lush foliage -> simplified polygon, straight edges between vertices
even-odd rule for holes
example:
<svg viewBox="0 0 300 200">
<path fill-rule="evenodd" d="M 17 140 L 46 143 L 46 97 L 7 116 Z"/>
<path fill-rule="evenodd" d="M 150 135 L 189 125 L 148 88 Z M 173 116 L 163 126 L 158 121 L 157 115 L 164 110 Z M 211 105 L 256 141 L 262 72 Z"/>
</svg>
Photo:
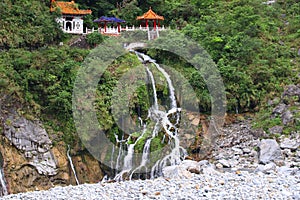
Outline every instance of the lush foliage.
<svg viewBox="0 0 300 200">
<path fill-rule="evenodd" d="M 113 1 L 97 0 L 76 0 L 82 9 L 91 8 L 94 14 L 85 18 L 88 26 L 93 26 L 92 20 L 103 15 L 113 15 L 125 19 L 129 25 L 137 25 L 136 16 L 141 15 L 151 6 L 155 12 L 165 17 L 164 24 L 180 31 L 199 43 L 210 55 L 220 71 L 226 88 L 228 112 L 258 111 L 265 104 L 266 100 L 279 95 L 285 85 L 299 82 L 298 74 L 300 70 L 300 58 L 299 54 L 300 40 L 300 2 L 296 0 L 279 0 L 271 5 L 262 4 L 261 0 L 246 1 L 242 0 L 224 1 L 202 0 L 151 0 L 147 1 L 135 0 Z M 0 87 L 1 99 L 10 96 L 18 100 L 25 107 L 30 108 L 25 111 L 29 115 L 42 118 L 47 125 L 57 132 L 61 131 L 66 142 L 71 143 L 74 139 L 74 126 L 72 120 L 72 112 L 71 99 L 74 80 L 82 62 L 89 51 L 55 45 L 66 38 L 55 21 L 57 14 L 49 12 L 50 1 L 26 0 L 5 0 L 0 3 Z M 126 55 L 115 62 L 102 78 L 98 87 L 96 107 L 99 112 L 100 125 L 112 135 L 116 128 L 111 114 L 110 101 L 112 97 L 112 92 L 121 74 L 126 73 L 129 68 L 133 68 L 140 62 L 132 55 Z M 187 78 L 197 94 L 200 110 L 209 111 L 211 99 L 200 74 L 184 60 L 166 52 L 161 52 L 154 49 L 147 52 L 160 62 L 173 67 Z M 132 116 L 136 118 L 138 112 L 145 113 L 149 107 L 146 84 L 138 88 L 131 102 L 130 107 L 133 111 Z M 100 34 L 92 34 L 87 37 L 87 42 L 93 46 L 105 40 Z M 269 126 L 280 123 L 276 119 L 262 126 Z M 166 88 L 160 87 L 158 93 L 166 93 Z"/>
<path fill-rule="evenodd" d="M 35 49 L 39 47 L 46 46 L 54 43 L 59 40 L 63 37 L 62 33 L 58 27 L 58 25 L 55 21 L 56 14 L 50 15 L 49 7 L 40 1 L 36 0 L 27 1 L 25 0 L 5 0 L 0 2 L 0 14 L 1 12 L 0 21 L 0 49 L 18 48 L 23 47 L 21 48 Z"/>
<path fill-rule="evenodd" d="M 41 117 L 45 120 L 52 124 L 54 129 L 63 130 L 67 134 L 73 134 L 73 126 L 70 122 L 72 118 L 72 108 L 71 104 L 73 85 L 77 70 L 80 66 L 80 63 L 84 58 L 88 52 L 86 50 L 72 49 L 65 47 L 51 47 L 49 48 L 32 51 L 21 49 L 12 49 L 1 54 L 0 58 L 1 74 L 2 75 L 1 80 L 1 92 L 15 95 L 22 102 L 33 108 L 28 110 L 27 112 L 36 117 Z"/>
<path fill-rule="evenodd" d="M 86 39 L 89 45 L 92 46 L 96 46 L 96 45 L 101 43 L 103 40 L 103 36 L 100 34 L 96 32 L 92 33 L 88 35 L 87 35 Z"/>
</svg>

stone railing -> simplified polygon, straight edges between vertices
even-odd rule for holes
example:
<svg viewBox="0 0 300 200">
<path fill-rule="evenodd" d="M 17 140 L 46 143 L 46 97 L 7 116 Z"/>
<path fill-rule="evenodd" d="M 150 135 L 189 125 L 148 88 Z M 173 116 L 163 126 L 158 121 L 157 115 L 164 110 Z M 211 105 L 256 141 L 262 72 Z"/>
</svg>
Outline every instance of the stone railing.
<svg viewBox="0 0 300 200">
<path fill-rule="evenodd" d="M 143 26 L 135 27 L 134 25 L 130 27 L 129 26 L 121 27 L 120 28 L 120 32 L 119 31 L 118 27 L 112 27 L 110 26 L 106 28 L 106 30 L 102 27 L 103 28 L 93 29 L 95 28 L 90 29 L 86 28 L 84 33 L 83 34 L 89 34 L 94 32 L 98 32 L 104 34 L 106 34 L 119 35 L 121 31 L 122 32 L 127 31 L 139 31 L 139 30 L 143 31 L 147 31 L 152 30 L 154 31 L 154 29 L 152 26 L 151 28 L 147 27 L 141 27 Z M 164 31 L 169 29 L 171 28 L 166 28 L 165 26 L 159 27 L 157 26 L 155 30 L 156 31 Z M 77 33 L 76 31 L 66 30 L 68 31 L 64 30 L 64 32 L 68 33 L 76 34 L 80 34 L 82 33 Z"/>
<path fill-rule="evenodd" d="M 123 31 L 138 31 L 136 30 L 148 31 L 149 29 L 149 27 L 141 27 L 143 26 L 136 27 L 133 25 L 132 27 L 125 26 L 125 27 L 120 29 Z M 166 29 L 164 25 L 161 27 L 156 26 L 156 30 L 161 31 L 167 30 L 167 27 Z M 150 29 L 154 29 L 152 26 Z"/>
</svg>

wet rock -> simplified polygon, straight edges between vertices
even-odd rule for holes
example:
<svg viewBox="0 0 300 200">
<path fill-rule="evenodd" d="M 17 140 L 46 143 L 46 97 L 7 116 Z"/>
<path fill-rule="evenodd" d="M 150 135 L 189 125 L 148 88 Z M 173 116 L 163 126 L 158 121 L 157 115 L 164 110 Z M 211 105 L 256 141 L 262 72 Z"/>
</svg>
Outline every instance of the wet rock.
<svg viewBox="0 0 300 200">
<path fill-rule="evenodd" d="M 281 134 L 283 131 L 283 126 L 275 126 L 271 128 L 269 128 L 269 132 L 272 134 Z"/>
<path fill-rule="evenodd" d="M 270 162 L 275 160 L 279 160 L 282 159 L 281 151 L 279 146 L 277 142 L 275 140 L 271 139 L 264 139 L 260 142 L 259 147 L 259 162 L 265 164 L 269 163 Z"/>
<path fill-rule="evenodd" d="M 280 147 L 283 149 L 288 149 L 295 150 L 300 146 L 300 142 L 296 141 L 298 140 L 286 138 L 281 142 Z"/>
</svg>

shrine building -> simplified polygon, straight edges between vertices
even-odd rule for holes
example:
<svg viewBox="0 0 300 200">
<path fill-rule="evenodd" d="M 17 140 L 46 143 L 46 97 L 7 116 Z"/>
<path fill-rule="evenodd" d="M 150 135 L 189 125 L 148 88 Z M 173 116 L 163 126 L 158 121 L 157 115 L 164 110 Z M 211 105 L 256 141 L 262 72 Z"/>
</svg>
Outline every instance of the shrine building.
<svg viewBox="0 0 300 200">
<path fill-rule="evenodd" d="M 77 5 L 74 1 L 68 2 L 61 1 L 51 0 L 51 4 L 50 11 L 53 12 L 58 10 L 60 11 L 62 15 L 61 17 L 55 20 L 59 23 L 62 30 L 67 33 L 78 34 L 83 34 L 84 32 L 83 19 L 84 16 L 92 13 L 92 11 L 90 10 L 80 10 Z"/>
</svg>

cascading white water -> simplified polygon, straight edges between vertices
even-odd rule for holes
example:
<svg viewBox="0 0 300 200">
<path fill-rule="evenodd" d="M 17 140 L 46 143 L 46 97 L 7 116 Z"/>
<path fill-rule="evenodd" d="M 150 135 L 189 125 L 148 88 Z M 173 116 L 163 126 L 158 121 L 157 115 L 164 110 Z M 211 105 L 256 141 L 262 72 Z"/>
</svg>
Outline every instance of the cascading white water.
<svg viewBox="0 0 300 200">
<path fill-rule="evenodd" d="M 170 105 L 171 107 L 171 109 L 177 108 L 177 106 L 175 94 L 175 90 L 173 86 L 172 82 L 169 75 L 163 68 L 158 65 L 160 64 L 158 64 L 152 60 L 152 62 L 156 67 L 164 76 L 165 77 L 168 84 L 170 95 L 169 93 L 169 97 L 171 101 Z"/>
<path fill-rule="evenodd" d="M 132 169 L 133 165 L 132 164 L 133 158 L 134 148 L 137 142 L 142 138 L 148 128 L 139 117 L 140 123 L 144 126 L 142 134 L 138 137 L 134 144 L 127 144 L 127 154 L 124 159 L 123 167 L 121 172 L 115 176 L 114 180 L 122 180 L 124 173 L 130 173 L 129 177 L 131 180 L 132 175 L 140 169 L 144 167 L 146 168 L 146 173 L 151 172 L 151 177 L 159 176 L 163 167 L 169 165 L 174 165 L 179 163 L 182 157 L 186 155 L 185 151 L 179 144 L 179 139 L 177 135 L 178 130 L 177 126 L 179 122 L 180 118 L 180 113 L 181 109 L 177 107 L 177 105 L 174 86 L 173 87 L 172 81 L 169 75 L 162 67 L 157 64 L 155 60 L 144 54 L 139 52 L 135 52 L 138 58 L 145 66 L 146 72 L 151 82 L 153 93 L 153 97 L 154 101 L 153 104 L 148 111 L 148 118 L 149 118 L 156 123 L 152 131 L 152 136 L 146 140 L 143 148 L 143 152 L 140 164 L 136 169 Z M 158 160 L 154 166 L 152 167 L 151 171 L 147 170 L 146 166 L 149 160 L 151 141 L 157 136 L 161 126 L 165 131 L 169 138 L 170 145 L 172 150 L 169 154 L 162 159 Z M 146 63 L 153 63 L 158 71 L 164 76 L 167 82 L 169 90 L 170 107 L 168 111 L 159 110 L 155 80 L 153 74 L 150 69 L 146 65 Z M 175 124 L 171 123 L 169 117 L 176 116 Z M 165 139 L 165 134 L 162 141 L 162 143 Z M 118 159 L 117 163 L 120 163 L 118 155 Z"/>
<path fill-rule="evenodd" d="M 131 172 L 130 179 L 131 179 L 134 173 L 140 169 L 147 166 L 145 165 L 147 164 L 149 160 L 150 148 L 151 142 L 154 137 L 157 136 L 159 128 L 159 123 L 157 122 L 152 133 L 152 137 L 148 139 L 147 140 L 144 146 L 143 151 L 141 163 L 136 169 Z M 147 169 L 146 170 L 147 172 Z"/>
<path fill-rule="evenodd" d="M 1 167 L 0 172 L 0 182 L 2 190 L 2 194 L 4 195 L 8 195 L 8 193 L 4 177 L 3 169 Z"/>
<path fill-rule="evenodd" d="M 155 85 L 155 81 L 152 73 L 149 69 L 150 68 L 146 67 L 147 73 L 151 80 L 152 87 L 153 89 L 154 105 L 153 105 L 155 110 L 158 110 L 158 103 L 156 89 Z"/>
<path fill-rule="evenodd" d="M 114 154 L 115 148 L 113 144 L 111 156 L 111 160 L 110 163 L 111 161 L 110 165 L 111 169 L 114 169 Z"/>
<path fill-rule="evenodd" d="M 132 168 L 133 156 L 134 152 L 134 148 L 137 143 L 144 135 L 146 131 L 146 127 L 145 124 L 142 133 L 136 140 L 133 144 L 129 144 L 128 147 L 128 152 L 124 159 L 124 162 L 122 170 L 119 174 L 116 175 L 114 179 L 117 180 L 123 180 L 123 174 L 128 173 L 129 173 Z"/>
<path fill-rule="evenodd" d="M 119 143 L 119 150 L 116 163 L 116 167 L 114 168 L 118 169 L 121 168 L 121 159 L 123 155 L 124 152 L 123 147 L 122 148 L 124 142 L 126 142 L 124 139 L 124 133 L 122 136 L 121 140 L 118 139 L 118 135 L 115 134 L 116 142 L 118 145 Z"/>
<path fill-rule="evenodd" d="M 67 156 L 69 160 L 70 165 L 74 175 L 77 185 L 79 185 L 80 184 L 77 176 L 76 173 L 72 160 L 70 154 L 69 155 L 70 150 L 70 146 L 68 144 Z"/>
</svg>

